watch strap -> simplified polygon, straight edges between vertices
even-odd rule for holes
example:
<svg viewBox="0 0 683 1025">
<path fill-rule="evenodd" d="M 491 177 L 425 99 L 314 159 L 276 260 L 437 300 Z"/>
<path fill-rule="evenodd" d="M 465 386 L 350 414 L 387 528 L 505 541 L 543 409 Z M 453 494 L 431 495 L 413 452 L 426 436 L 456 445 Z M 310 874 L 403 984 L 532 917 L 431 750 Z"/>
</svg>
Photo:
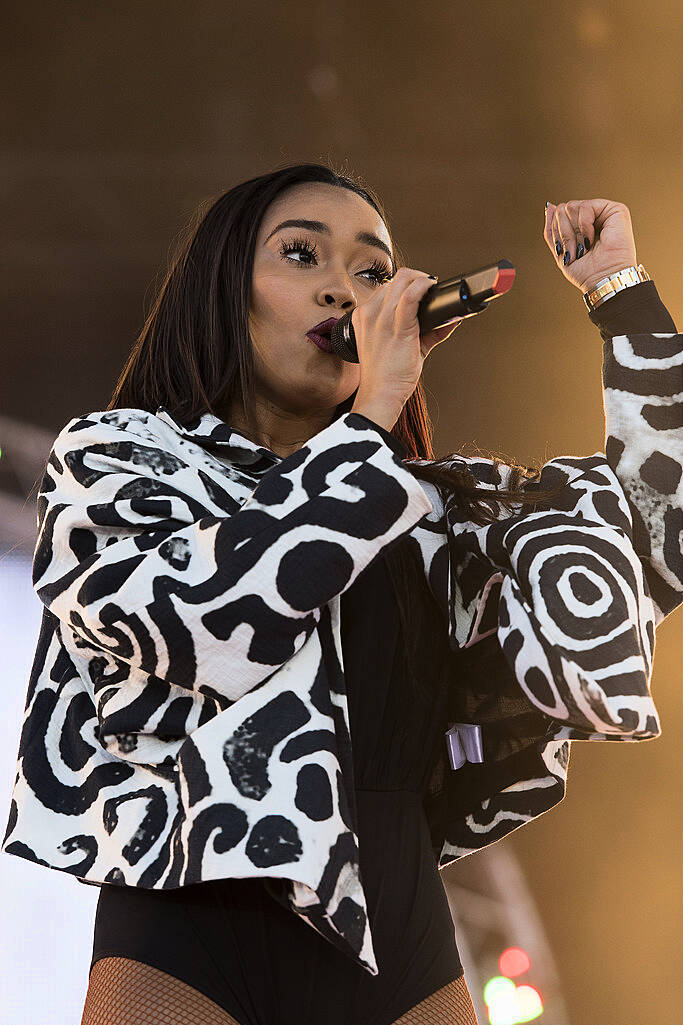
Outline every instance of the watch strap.
<svg viewBox="0 0 683 1025">
<path fill-rule="evenodd" d="M 610 298 L 624 289 L 639 283 L 650 280 L 650 276 L 641 263 L 637 266 L 631 266 L 623 269 L 598 281 L 593 288 L 582 295 L 589 314 L 597 309 Z"/>
</svg>

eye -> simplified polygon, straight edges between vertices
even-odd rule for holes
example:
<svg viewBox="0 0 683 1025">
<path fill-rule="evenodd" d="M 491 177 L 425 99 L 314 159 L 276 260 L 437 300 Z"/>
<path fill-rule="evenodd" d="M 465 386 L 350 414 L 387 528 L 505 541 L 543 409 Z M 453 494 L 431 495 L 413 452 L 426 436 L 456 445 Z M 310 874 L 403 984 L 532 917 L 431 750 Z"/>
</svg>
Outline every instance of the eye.
<svg viewBox="0 0 683 1025">
<path fill-rule="evenodd" d="M 282 259 L 296 263 L 302 268 L 313 266 L 312 262 L 292 259 L 289 254 L 297 252 L 304 253 L 309 260 L 317 262 L 317 247 L 305 239 L 294 239 L 289 242 L 281 241 L 279 252 Z M 391 279 L 392 273 L 386 263 L 375 259 L 370 267 L 358 273 L 365 274 L 370 273 L 374 275 L 374 283 L 378 286 Z"/>
<path fill-rule="evenodd" d="M 316 259 L 317 255 L 317 247 L 304 239 L 295 239 L 288 243 L 283 240 L 281 243 L 279 252 L 283 259 L 289 259 L 287 254 L 299 251 L 305 253 L 309 258 Z M 311 266 L 311 263 L 302 263 L 302 261 L 289 261 L 298 263 L 302 266 Z"/>
<path fill-rule="evenodd" d="M 361 273 L 371 272 L 375 274 L 377 283 L 381 285 L 392 278 L 392 273 L 387 264 L 382 261 L 375 259 L 370 267 L 367 271 Z"/>
</svg>

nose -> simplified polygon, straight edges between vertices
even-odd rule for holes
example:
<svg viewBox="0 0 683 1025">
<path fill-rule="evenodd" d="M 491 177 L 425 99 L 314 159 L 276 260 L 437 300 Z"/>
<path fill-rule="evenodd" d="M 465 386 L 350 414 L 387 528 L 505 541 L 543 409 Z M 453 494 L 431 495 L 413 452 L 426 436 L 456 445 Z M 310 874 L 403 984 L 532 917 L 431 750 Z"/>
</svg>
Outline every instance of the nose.
<svg viewBox="0 0 683 1025">
<path fill-rule="evenodd" d="M 325 301 L 327 305 L 331 305 L 338 306 L 346 311 L 355 307 L 355 300 L 350 298 L 339 300 L 332 292 L 327 292 L 325 295 Z"/>
<path fill-rule="evenodd" d="M 353 308 L 357 305 L 354 291 L 351 282 L 346 274 L 342 274 L 331 287 L 328 282 L 327 288 L 321 288 L 319 294 L 319 301 L 322 300 L 325 305 L 337 307 L 345 312 Z"/>
</svg>

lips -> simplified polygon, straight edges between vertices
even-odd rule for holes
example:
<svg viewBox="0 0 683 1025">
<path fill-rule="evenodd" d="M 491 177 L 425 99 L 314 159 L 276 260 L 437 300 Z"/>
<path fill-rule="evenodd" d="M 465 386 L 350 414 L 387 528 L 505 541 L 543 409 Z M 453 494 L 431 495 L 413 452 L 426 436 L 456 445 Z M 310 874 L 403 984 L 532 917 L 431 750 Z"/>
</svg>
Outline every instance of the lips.
<svg viewBox="0 0 683 1025">
<path fill-rule="evenodd" d="M 330 338 L 332 329 L 336 323 L 338 318 L 332 317 L 312 327 L 307 333 L 308 336 L 314 335 L 328 339 Z"/>
</svg>

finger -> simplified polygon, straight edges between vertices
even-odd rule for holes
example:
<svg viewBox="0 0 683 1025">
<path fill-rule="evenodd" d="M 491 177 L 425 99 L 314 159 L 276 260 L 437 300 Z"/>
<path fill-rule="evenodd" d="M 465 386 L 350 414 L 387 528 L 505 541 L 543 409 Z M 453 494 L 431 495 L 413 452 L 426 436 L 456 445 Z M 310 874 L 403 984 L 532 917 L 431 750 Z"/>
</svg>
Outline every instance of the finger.
<svg viewBox="0 0 683 1025">
<path fill-rule="evenodd" d="M 425 272 L 403 266 L 398 269 L 391 279 L 385 282 L 374 291 L 366 301 L 355 308 L 352 315 L 352 321 L 355 331 L 364 318 L 375 319 L 380 323 L 393 326 L 396 308 L 401 296 L 406 289 L 415 279 L 428 277 Z M 435 282 L 430 279 L 430 284 Z"/>
<path fill-rule="evenodd" d="M 592 209 L 589 204 L 581 203 L 578 212 L 578 242 L 583 249 L 580 255 L 584 255 L 592 248 L 595 238 Z M 577 259 L 579 256 L 579 252 L 577 248 Z"/>
<path fill-rule="evenodd" d="M 460 316 L 452 319 L 439 326 L 439 327 L 434 330 L 439 333 L 444 332 L 450 333 L 463 322 L 466 316 Z"/>
<path fill-rule="evenodd" d="M 555 213 L 553 225 L 553 234 L 558 262 L 566 266 L 573 260 L 576 250 L 576 234 L 572 223 L 566 209 L 567 203 L 562 203 L 557 206 Z"/>
<path fill-rule="evenodd" d="M 429 331 L 423 336 L 423 340 L 430 343 L 438 344 L 450 336 L 463 321 L 464 317 L 459 317 L 454 320 Z"/>
<path fill-rule="evenodd" d="M 402 290 L 412 279 L 410 269 L 405 267 L 399 267 L 391 278 L 383 283 L 362 303 L 355 308 L 354 315 L 358 310 L 358 322 L 366 316 L 379 319 L 385 315 L 387 310 L 391 319 L 394 307 Z"/>
<path fill-rule="evenodd" d="M 583 228 L 583 221 L 587 219 L 587 204 L 579 200 L 565 203 L 567 214 L 574 230 L 573 252 L 577 260 L 583 256 L 586 250 L 583 240 L 584 235 Z"/>
<path fill-rule="evenodd" d="M 556 216 L 559 206 L 549 203 L 546 208 L 545 215 L 544 237 L 550 249 L 555 256 L 561 256 L 563 251 L 562 243 L 557 225 L 557 220 Z"/>
<path fill-rule="evenodd" d="M 455 319 L 455 322 L 450 322 L 435 329 L 425 335 L 421 336 L 420 341 L 421 352 L 424 357 L 435 347 L 448 338 L 465 319 L 461 317 Z"/>
<path fill-rule="evenodd" d="M 429 281 L 429 284 L 434 284 L 435 280 L 422 271 L 407 267 L 400 267 L 392 278 L 382 286 L 383 292 L 381 299 L 383 309 L 392 315 L 402 295 L 415 281 L 422 280 Z"/>
<path fill-rule="evenodd" d="M 419 304 L 426 293 L 436 282 L 428 275 L 420 273 L 420 277 L 414 279 L 402 293 L 397 301 L 394 311 L 394 324 L 401 322 L 402 326 L 407 326 L 415 316 Z"/>
<path fill-rule="evenodd" d="M 555 205 L 548 203 L 545 208 L 545 218 L 543 235 L 546 242 L 552 250 L 554 248 L 554 243 L 552 231 L 553 220 L 555 209 Z"/>
</svg>

